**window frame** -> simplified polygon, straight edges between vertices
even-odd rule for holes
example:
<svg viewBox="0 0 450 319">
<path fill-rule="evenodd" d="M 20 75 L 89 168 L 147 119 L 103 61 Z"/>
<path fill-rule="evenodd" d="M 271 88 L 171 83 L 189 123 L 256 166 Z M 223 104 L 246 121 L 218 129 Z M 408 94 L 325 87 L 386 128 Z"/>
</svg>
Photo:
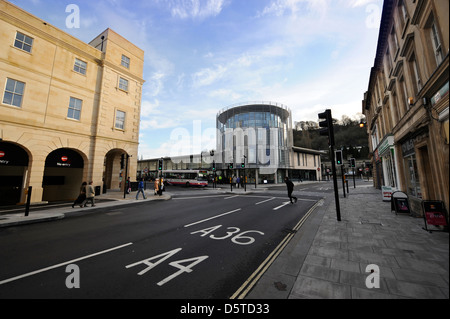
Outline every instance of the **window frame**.
<svg viewBox="0 0 450 319">
<path fill-rule="evenodd" d="M 26 34 L 19 31 L 16 31 L 16 35 L 14 39 L 14 42 L 13 47 L 27 53 L 32 54 L 34 42 L 34 38 L 27 35 Z M 23 36 L 25 38 L 22 40 L 18 39 L 19 34 Z M 30 46 L 30 50 L 29 51 L 23 48 L 26 46 Z M 27 38 L 31 40 L 31 44 L 26 42 Z M 18 41 L 21 45 L 22 46 L 17 46 L 16 44 Z"/>
<path fill-rule="evenodd" d="M 67 115 L 67 119 L 78 121 L 81 121 L 81 115 L 83 103 L 83 100 L 70 96 L 68 111 Z M 70 117 L 70 113 L 72 109 L 74 115 L 78 113 L 79 114 L 79 118 L 74 117 Z M 77 106 L 76 102 L 78 102 L 79 100 L 80 104 L 79 109 L 76 108 Z M 72 100 L 75 104 L 73 106 L 72 104 Z"/>
<path fill-rule="evenodd" d="M 4 92 L 2 102 L 2 104 L 7 105 L 18 108 L 22 108 L 25 92 L 26 82 L 24 82 L 10 78 L 6 78 Z M 13 91 L 9 91 L 8 88 L 8 81 L 15 81 Z M 21 83 L 23 84 L 23 88 L 21 93 L 17 92 L 16 93 L 17 83 Z M 20 96 L 20 105 L 17 105 L 13 104 L 14 100 L 15 100 L 15 96 Z M 5 102 L 5 98 L 7 93 L 11 94 L 11 100 L 10 98 L 11 103 L 9 103 Z"/>
<path fill-rule="evenodd" d="M 125 131 L 126 127 L 126 112 L 118 109 L 117 108 L 115 114 L 114 129 L 118 130 Z M 119 118 L 119 114 L 123 114 L 123 119 L 121 118 Z M 123 125 L 120 126 L 120 123 L 121 124 Z M 118 125 L 119 124 L 119 127 Z"/>
<path fill-rule="evenodd" d="M 127 56 L 123 54 L 122 53 L 121 64 L 122 66 L 128 69 L 130 69 L 131 59 Z M 126 60 L 123 59 L 125 58 Z"/>
<path fill-rule="evenodd" d="M 125 92 L 129 92 L 129 80 L 124 78 L 125 77 L 119 77 L 119 81 L 118 86 L 119 89 Z M 124 82 L 122 81 L 126 82 L 126 87 L 124 86 L 122 82 Z"/>
<path fill-rule="evenodd" d="M 73 71 L 79 74 L 86 76 L 87 72 L 88 63 L 78 58 L 75 58 L 74 67 L 73 66 Z M 78 65 L 77 66 L 77 61 L 78 62 L 84 63 L 84 69 L 83 68 L 82 66 Z M 81 70 L 84 70 L 84 72 L 85 73 L 76 70 L 77 67 Z"/>
</svg>

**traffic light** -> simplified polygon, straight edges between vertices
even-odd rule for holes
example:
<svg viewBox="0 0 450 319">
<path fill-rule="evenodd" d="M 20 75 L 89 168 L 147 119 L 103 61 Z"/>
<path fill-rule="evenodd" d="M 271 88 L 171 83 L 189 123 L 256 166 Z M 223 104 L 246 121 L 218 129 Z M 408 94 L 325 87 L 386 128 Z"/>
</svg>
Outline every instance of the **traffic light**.
<svg viewBox="0 0 450 319">
<path fill-rule="evenodd" d="M 163 159 L 159 159 L 158 164 L 158 171 L 162 171 L 163 169 Z"/>
<path fill-rule="evenodd" d="M 356 162 L 355 158 L 351 158 L 350 161 L 350 166 L 351 168 L 355 168 L 356 166 Z"/>
<path fill-rule="evenodd" d="M 215 160 L 212 165 L 212 170 L 215 171 L 216 171 L 216 165 Z"/>
<path fill-rule="evenodd" d="M 342 151 L 338 150 L 340 151 L 336 151 L 336 164 L 339 165 L 343 165 L 343 155 Z"/>
<path fill-rule="evenodd" d="M 244 169 L 245 167 L 245 163 L 242 163 L 241 165 L 241 169 L 242 167 Z"/>
<path fill-rule="evenodd" d="M 229 165 L 229 169 L 233 169 L 234 167 L 233 163 L 230 163 Z"/>
<path fill-rule="evenodd" d="M 125 154 L 122 154 L 121 157 L 120 164 L 120 168 L 123 170 L 125 166 Z"/>
<path fill-rule="evenodd" d="M 319 121 L 319 126 L 324 129 L 320 129 L 320 132 L 319 130 L 321 136 L 328 136 L 329 138 L 328 144 L 333 147 L 335 143 L 334 138 L 334 133 L 331 110 L 327 109 L 324 113 L 321 113 L 318 115 L 320 120 L 325 120 L 320 122 Z"/>
</svg>

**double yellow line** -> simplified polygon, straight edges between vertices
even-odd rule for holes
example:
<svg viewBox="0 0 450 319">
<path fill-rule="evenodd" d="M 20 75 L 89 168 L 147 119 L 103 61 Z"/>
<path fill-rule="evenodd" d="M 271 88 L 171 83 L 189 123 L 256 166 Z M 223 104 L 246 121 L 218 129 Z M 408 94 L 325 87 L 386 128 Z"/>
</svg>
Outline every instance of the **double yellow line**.
<svg viewBox="0 0 450 319">
<path fill-rule="evenodd" d="M 273 263 L 280 254 L 302 226 L 316 208 L 318 206 L 323 204 L 323 198 L 321 200 L 315 203 L 310 209 L 303 217 L 293 229 L 293 231 L 286 236 L 282 241 L 266 259 L 258 268 L 244 283 L 229 299 L 244 299 L 251 290 L 256 284 L 262 276 Z"/>
</svg>

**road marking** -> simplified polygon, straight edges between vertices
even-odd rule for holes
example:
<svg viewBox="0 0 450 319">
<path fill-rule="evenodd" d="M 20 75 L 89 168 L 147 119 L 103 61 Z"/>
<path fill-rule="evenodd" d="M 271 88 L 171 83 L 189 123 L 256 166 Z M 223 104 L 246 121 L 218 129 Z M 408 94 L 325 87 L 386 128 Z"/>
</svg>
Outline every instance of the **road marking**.
<svg viewBox="0 0 450 319">
<path fill-rule="evenodd" d="M 235 213 L 242 210 L 240 208 L 226 213 L 225 213 L 215 216 L 199 221 L 188 225 L 183 226 L 186 228 L 208 221 L 214 219 L 231 214 Z"/>
<path fill-rule="evenodd" d="M 223 199 L 226 200 L 231 199 L 239 197 L 239 195 L 234 195 L 236 196 L 233 196 L 225 198 Z"/>
<path fill-rule="evenodd" d="M 259 205 L 273 200 L 275 199 L 275 197 L 271 197 L 273 198 L 270 198 L 266 200 L 256 203 L 255 205 Z"/>
<path fill-rule="evenodd" d="M 275 211 L 276 211 L 286 206 L 286 205 L 291 204 L 291 202 L 287 202 L 273 209 Z"/>
<path fill-rule="evenodd" d="M 1 285 L 14 281 L 27 277 L 35 275 L 43 272 L 61 267 L 66 265 L 73 264 L 80 261 L 94 257 L 100 255 L 108 253 L 112 251 L 120 249 L 128 246 L 133 245 L 133 243 L 129 243 L 124 245 L 119 246 L 106 250 L 96 253 L 83 257 L 66 262 L 52 266 L 38 270 L 25 274 L 8 279 L 1 281 L 0 280 L 0 285 Z"/>
<path fill-rule="evenodd" d="M 247 295 L 253 288 L 259 280 L 273 263 L 280 254 L 295 235 L 296 233 L 303 225 L 315 209 L 321 204 L 323 205 L 323 199 L 322 199 L 311 207 L 309 211 L 308 211 L 294 228 L 294 232 L 287 235 L 283 240 L 266 259 L 256 270 L 244 283 L 229 299 L 244 299 Z"/>
<path fill-rule="evenodd" d="M 205 196 L 189 197 L 173 198 L 171 199 L 176 200 L 182 200 L 199 199 L 214 198 L 221 197 L 225 197 L 229 195 L 207 195 L 209 196 Z"/>
</svg>

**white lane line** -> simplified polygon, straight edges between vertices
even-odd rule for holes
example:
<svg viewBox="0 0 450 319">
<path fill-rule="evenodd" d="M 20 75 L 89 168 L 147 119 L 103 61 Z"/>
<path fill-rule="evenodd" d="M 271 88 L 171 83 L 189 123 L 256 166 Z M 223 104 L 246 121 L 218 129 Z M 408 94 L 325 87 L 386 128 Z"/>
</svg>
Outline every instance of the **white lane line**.
<svg viewBox="0 0 450 319">
<path fill-rule="evenodd" d="M 50 270 L 81 261 L 87 259 L 116 250 L 132 245 L 133 245 L 133 243 L 129 243 L 124 245 L 123 245 L 96 253 L 83 257 L 69 261 L 59 264 L 38 270 L 25 274 L 8 279 L 1 281 L 0 280 L 0 285 L 1 285 L 14 281 L 27 277 L 31 276 Z"/>
<path fill-rule="evenodd" d="M 231 214 L 235 213 L 239 211 L 241 211 L 240 207 L 239 209 L 234 210 L 226 213 L 211 217 L 194 223 L 187 225 L 183 226 L 186 228 L 190 227 L 191 226 L 199 224 L 210 220 L 214 219 Z"/>
<path fill-rule="evenodd" d="M 256 203 L 255 205 L 259 205 L 273 200 L 275 199 L 275 197 L 271 197 L 273 198 L 270 198 L 266 200 Z"/>
<path fill-rule="evenodd" d="M 284 207 L 289 204 L 291 203 L 289 202 L 287 202 L 283 204 L 282 205 L 275 208 L 272 210 L 276 211 Z"/>
<path fill-rule="evenodd" d="M 207 195 L 209 196 L 204 196 L 188 197 L 172 198 L 174 200 L 183 200 L 200 199 L 214 198 L 221 197 L 225 197 L 228 195 Z"/>
<path fill-rule="evenodd" d="M 223 199 L 226 200 L 231 199 L 239 197 L 239 195 L 234 195 L 236 196 L 233 196 L 225 198 Z"/>
</svg>

